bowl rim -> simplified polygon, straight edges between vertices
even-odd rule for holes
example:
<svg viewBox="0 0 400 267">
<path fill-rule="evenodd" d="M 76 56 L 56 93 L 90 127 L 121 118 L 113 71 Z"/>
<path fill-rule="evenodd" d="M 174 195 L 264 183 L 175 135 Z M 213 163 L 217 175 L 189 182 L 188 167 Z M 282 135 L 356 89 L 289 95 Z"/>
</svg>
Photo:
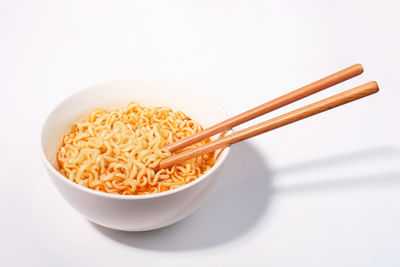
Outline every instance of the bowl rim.
<svg viewBox="0 0 400 267">
<path fill-rule="evenodd" d="M 140 81 L 164 83 L 179 85 L 192 90 L 197 91 L 203 94 L 223 111 L 227 119 L 228 118 L 228 114 L 224 108 L 211 96 L 202 90 L 185 83 L 158 79 L 154 78 L 147 78 L 124 77 L 124 78 L 109 80 L 96 83 L 73 92 L 53 106 L 47 113 L 40 129 L 40 154 L 46 168 L 56 177 L 66 184 L 71 186 L 81 191 L 101 197 L 116 199 L 122 199 L 126 200 L 135 199 L 146 199 L 163 197 L 174 194 L 187 189 L 206 179 L 206 178 L 219 169 L 231 150 L 230 146 L 226 147 L 220 154 L 216 163 L 204 174 L 200 176 L 193 181 L 180 187 L 162 192 L 145 195 L 125 195 L 109 193 L 95 190 L 76 183 L 64 176 L 50 163 L 45 154 L 43 149 L 44 129 L 50 117 L 62 104 L 75 97 L 86 90 L 109 83 L 120 81 Z"/>
</svg>

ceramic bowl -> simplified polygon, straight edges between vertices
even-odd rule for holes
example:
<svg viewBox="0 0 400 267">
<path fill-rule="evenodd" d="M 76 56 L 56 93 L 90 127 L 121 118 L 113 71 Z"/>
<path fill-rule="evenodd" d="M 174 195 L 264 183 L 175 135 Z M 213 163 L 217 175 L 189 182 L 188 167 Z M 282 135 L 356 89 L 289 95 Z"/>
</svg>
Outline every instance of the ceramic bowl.
<svg viewBox="0 0 400 267">
<path fill-rule="evenodd" d="M 71 130 L 72 125 L 77 121 L 85 119 L 93 108 L 101 107 L 112 109 L 125 106 L 131 101 L 135 101 L 144 106 L 167 106 L 175 110 L 180 110 L 199 123 L 205 128 L 227 118 L 225 111 L 210 97 L 201 91 L 184 84 L 154 80 L 128 79 L 123 79 L 101 83 L 79 91 L 58 104 L 49 114 L 42 128 L 41 137 L 41 152 L 45 166 L 52 181 L 59 192 L 68 203 L 85 218 L 97 224 L 110 228 L 128 231 L 144 231 L 160 228 L 174 223 L 184 218 L 193 212 L 205 201 L 212 191 L 216 181 L 223 173 L 221 166 L 228 156 L 230 148 L 226 148 L 219 157 L 215 165 L 206 173 L 191 183 L 169 191 L 141 196 L 129 196 L 105 193 L 93 190 L 77 184 L 67 179 L 59 173 L 56 158 L 56 154 L 61 144 L 62 136 Z"/>
</svg>

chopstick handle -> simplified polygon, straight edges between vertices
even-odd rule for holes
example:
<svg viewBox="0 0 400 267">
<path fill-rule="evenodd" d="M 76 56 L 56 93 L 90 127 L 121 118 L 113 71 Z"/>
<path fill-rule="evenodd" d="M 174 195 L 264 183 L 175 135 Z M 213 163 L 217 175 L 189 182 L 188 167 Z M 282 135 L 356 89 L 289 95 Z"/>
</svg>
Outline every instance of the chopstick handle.
<svg viewBox="0 0 400 267">
<path fill-rule="evenodd" d="M 356 100 L 372 94 L 378 92 L 379 88 L 377 83 L 373 81 L 343 92 L 306 106 L 284 114 L 255 125 L 232 134 L 213 141 L 201 146 L 184 151 L 183 152 L 172 156 L 161 161 L 158 168 L 165 168 L 188 159 L 202 155 L 230 145 L 255 136 L 309 117 L 328 110 Z"/>
<path fill-rule="evenodd" d="M 182 139 L 165 147 L 167 149 L 172 152 L 176 151 L 226 130 L 228 130 L 238 125 L 260 116 L 284 106 L 337 84 L 361 74 L 363 72 L 363 68 L 361 64 L 356 64 L 337 72 L 319 80 L 286 94 L 247 111 L 214 125 L 188 137 Z"/>
</svg>

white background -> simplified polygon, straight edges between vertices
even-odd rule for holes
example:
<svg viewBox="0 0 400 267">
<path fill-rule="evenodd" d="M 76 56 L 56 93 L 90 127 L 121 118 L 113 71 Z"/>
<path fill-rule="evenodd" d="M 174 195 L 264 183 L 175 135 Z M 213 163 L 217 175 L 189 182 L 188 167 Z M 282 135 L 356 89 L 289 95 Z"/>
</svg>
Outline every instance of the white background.
<svg viewBox="0 0 400 267">
<path fill-rule="evenodd" d="M 214 0 L 198 1 L 4 1 L 0 1 L 0 112 L 1 116 L 0 147 L 1 176 L 0 195 L 0 253 L 2 266 L 312 266 L 400 266 L 400 128 L 398 118 L 400 107 L 399 75 L 400 19 L 398 1 L 315 1 L 311 0 L 243 1 Z M 155 231 L 139 233 L 118 232 L 97 226 L 84 219 L 63 200 L 49 180 L 41 163 L 38 140 L 41 124 L 52 107 L 72 92 L 97 82 L 124 76 L 147 76 L 189 83 L 213 96 L 231 116 L 324 76 L 358 62 L 366 68 L 363 75 L 264 117 L 258 121 L 292 108 L 371 80 L 377 80 L 381 88 L 379 94 L 236 145 L 227 163 L 226 174 L 217 191 L 197 212 L 175 225 Z"/>
</svg>

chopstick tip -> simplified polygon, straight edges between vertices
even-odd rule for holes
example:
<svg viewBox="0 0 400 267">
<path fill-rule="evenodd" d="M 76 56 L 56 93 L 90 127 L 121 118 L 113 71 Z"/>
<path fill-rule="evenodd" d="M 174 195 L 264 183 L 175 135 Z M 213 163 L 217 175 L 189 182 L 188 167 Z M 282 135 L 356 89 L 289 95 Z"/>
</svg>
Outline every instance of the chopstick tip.
<svg viewBox="0 0 400 267">
<path fill-rule="evenodd" d="M 356 64 L 352 66 L 356 68 L 358 73 L 361 74 L 365 71 L 364 70 L 363 66 L 359 63 Z"/>
<path fill-rule="evenodd" d="M 380 89 L 378 83 L 375 81 L 371 81 L 371 83 L 370 81 L 371 85 L 375 90 L 375 92 L 378 92 Z"/>
</svg>

